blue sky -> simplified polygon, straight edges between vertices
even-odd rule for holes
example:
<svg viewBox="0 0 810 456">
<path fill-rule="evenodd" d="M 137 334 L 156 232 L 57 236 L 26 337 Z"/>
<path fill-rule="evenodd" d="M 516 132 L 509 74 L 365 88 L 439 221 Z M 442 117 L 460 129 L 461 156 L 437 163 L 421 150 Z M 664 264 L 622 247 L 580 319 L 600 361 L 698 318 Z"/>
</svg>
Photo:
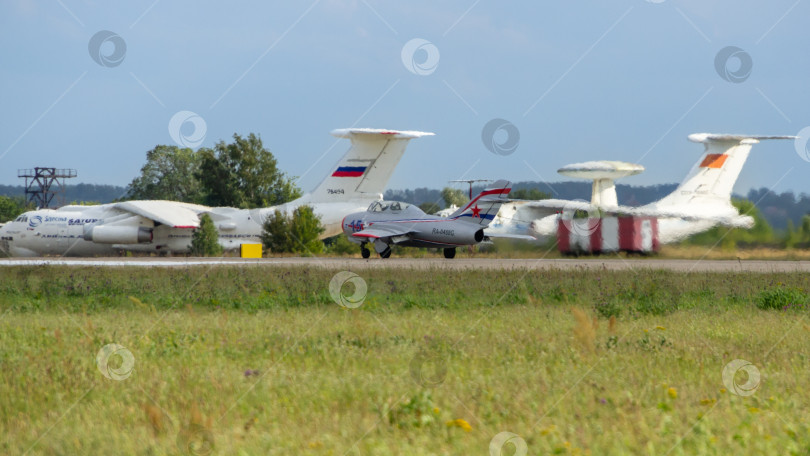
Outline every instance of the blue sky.
<svg viewBox="0 0 810 456">
<path fill-rule="evenodd" d="M 78 168 L 79 182 L 127 185 L 143 165 L 146 151 L 158 144 L 173 144 L 169 121 L 179 111 L 195 112 L 205 123 L 203 147 L 236 134 L 258 133 L 286 171 L 307 191 L 329 171 L 348 146 L 327 134 L 332 129 L 352 126 L 433 131 L 438 135 L 413 141 L 390 183 L 390 188 L 443 187 L 452 179 L 564 180 L 555 171 L 564 164 L 597 159 L 623 160 L 645 165 L 646 173 L 624 180 L 628 185 L 679 182 L 700 155 L 703 146 L 686 141 L 687 134 L 697 132 L 779 134 L 795 135 L 810 124 L 810 54 L 809 1 L 730 1 L 496 2 L 489 0 L 388 2 L 327 0 L 294 2 L 245 1 L 224 3 L 166 0 L 140 2 L 7 0 L 0 4 L 0 107 L 0 184 L 22 183 L 15 170 L 39 165 Z M 743 193 L 753 186 L 810 193 L 810 164 L 800 142 L 780 141 L 756 146 L 734 190 Z M 481 129 L 496 117 L 512 123 L 521 136 L 513 154 L 495 155 L 484 146 Z M 117 49 L 110 39 L 91 58 L 90 41 L 99 31 L 109 31 L 127 46 L 122 61 L 105 63 L 101 58 Z M 724 79 L 714 65 L 718 52 L 736 45 L 752 63 L 750 71 L 735 57 L 720 67 L 739 76 L 736 83 Z M 414 39 L 423 40 L 412 57 L 403 59 L 403 47 Z M 189 139 L 195 130 L 189 121 L 180 130 Z M 499 131 L 495 142 L 508 140 L 505 131 Z"/>
</svg>

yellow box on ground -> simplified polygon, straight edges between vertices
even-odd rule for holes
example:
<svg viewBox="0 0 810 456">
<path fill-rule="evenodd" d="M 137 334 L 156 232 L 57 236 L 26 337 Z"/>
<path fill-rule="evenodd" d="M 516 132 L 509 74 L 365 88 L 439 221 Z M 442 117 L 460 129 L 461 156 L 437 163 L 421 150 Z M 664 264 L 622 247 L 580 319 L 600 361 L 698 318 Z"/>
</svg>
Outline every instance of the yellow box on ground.
<svg viewBox="0 0 810 456">
<path fill-rule="evenodd" d="M 241 244 L 241 258 L 262 258 L 262 244 Z"/>
</svg>

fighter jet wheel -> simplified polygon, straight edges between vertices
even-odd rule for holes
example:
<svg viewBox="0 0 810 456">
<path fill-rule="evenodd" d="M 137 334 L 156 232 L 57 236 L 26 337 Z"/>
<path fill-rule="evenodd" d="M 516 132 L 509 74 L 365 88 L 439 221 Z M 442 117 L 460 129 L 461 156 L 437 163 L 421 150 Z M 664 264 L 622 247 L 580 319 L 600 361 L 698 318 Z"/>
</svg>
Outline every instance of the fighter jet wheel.
<svg viewBox="0 0 810 456">
<path fill-rule="evenodd" d="M 361 247 L 361 254 L 362 258 L 367 259 L 370 257 L 370 252 L 364 245 L 362 246 Z"/>
<path fill-rule="evenodd" d="M 380 257 L 386 259 L 390 257 L 392 252 L 390 247 L 387 247 L 384 251 L 380 253 Z"/>
<path fill-rule="evenodd" d="M 448 259 L 451 259 L 455 257 L 456 253 L 456 249 L 454 248 L 445 248 L 444 251 L 444 257 Z"/>
</svg>

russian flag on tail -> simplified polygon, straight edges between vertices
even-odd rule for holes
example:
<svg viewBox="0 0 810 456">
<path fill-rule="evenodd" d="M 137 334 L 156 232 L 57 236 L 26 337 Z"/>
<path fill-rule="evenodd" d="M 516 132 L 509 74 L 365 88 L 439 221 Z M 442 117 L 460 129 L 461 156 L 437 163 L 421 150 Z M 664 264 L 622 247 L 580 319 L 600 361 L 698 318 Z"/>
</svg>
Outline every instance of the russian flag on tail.
<svg viewBox="0 0 810 456">
<path fill-rule="evenodd" d="M 367 168 L 366 166 L 340 166 L 332 175 L 332 177 L 358 177 L 362 176 L 365 172 Z"/>
</svg>

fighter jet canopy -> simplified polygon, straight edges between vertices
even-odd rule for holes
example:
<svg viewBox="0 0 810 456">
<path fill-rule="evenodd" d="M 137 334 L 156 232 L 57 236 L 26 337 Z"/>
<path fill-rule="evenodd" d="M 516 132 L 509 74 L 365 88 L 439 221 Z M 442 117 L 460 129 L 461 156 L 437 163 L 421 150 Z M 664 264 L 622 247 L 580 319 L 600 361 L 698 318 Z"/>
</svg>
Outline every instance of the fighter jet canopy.
<svg viewBox="0 0 810 456">
<path fill-rule="evenodd" d="M 410 204 L 402 202 L 398 202 L 394 201 L 393 202 L 383 201 L 374 201 L 369 207 L 367 211 L 375 213 L 381 213 L 398 212 L 407 211 L 409 212 L 417 208 Z"/>
</svg>

